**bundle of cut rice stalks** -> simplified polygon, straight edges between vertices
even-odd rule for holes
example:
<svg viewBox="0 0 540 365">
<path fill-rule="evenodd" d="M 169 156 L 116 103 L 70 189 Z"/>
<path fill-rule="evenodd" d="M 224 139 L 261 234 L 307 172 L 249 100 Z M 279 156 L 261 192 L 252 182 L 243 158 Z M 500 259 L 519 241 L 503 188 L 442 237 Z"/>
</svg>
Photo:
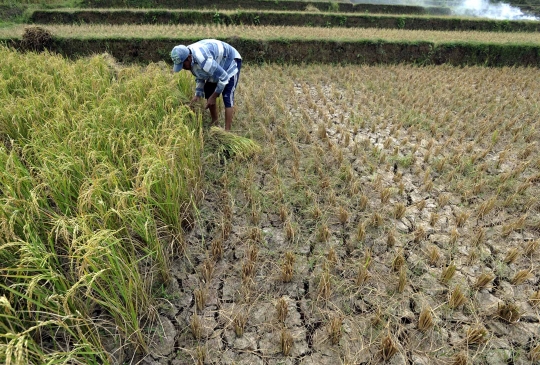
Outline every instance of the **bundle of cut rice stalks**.
<svg viewBox="0 0 540 365">
<path fill-rule="evenodd" d="M 261 152 L 261 147 L 254 141 L 248 138 L 237 135 L 226 131 L 221 128 L 213 126 L 210 129 L 205 142 L 211 149 L 217 153 L 219 157 L 223 157 L 227 158 L 236 157 L 242 159 L 250 157 Z"/>
</svg>

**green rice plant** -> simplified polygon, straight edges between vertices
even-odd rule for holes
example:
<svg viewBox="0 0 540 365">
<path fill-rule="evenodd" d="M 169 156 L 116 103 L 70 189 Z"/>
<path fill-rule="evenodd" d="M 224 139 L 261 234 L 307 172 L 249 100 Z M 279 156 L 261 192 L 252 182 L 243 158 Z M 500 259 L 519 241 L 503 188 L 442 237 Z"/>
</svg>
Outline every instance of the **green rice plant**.
<svg viewBox="0 0 540 365">
<path fill-rule="evenodd" d="M 8 294 L 0 301 L 4 309 L 0 313 L 0 353 L 8 355 L 1 362 L 20 364 L 71 363 L 110 363 L 110 358 L 101 341 L 101 336 L 120 336 L 120 345 L 138 350 L 147 348 L 145 325 L 153 322 L 155 315 L 152 288 L 155 278 L 167 283 L 170 275 L 169 261 L 174 246 L 182 243 L 183 225 L 192 220 L 193 203 L 200 197 L 200 155 L 202 151 L 201 119 L 180 102 L 190 100 L 180 91 L 191 89 L 190 80 L 182 76 L 172 78 L 169 71 L 158 65 L 119 68 L 110 56 L 103 55 L 72 62 L 49 54 L 19 53 L 0 47 L 3 66 L 0 72 L 0 139 L 5 143 L 0 149 L 0 227 L 1 292 Z M 92 312 L 97 309 L 104 314 L 98 318 L 92 317 Z M 76 345 L 64 351 L 62 342 Z M 48 337 L 53 338 L 58 344 L 42 341 Z"/>
</svg>

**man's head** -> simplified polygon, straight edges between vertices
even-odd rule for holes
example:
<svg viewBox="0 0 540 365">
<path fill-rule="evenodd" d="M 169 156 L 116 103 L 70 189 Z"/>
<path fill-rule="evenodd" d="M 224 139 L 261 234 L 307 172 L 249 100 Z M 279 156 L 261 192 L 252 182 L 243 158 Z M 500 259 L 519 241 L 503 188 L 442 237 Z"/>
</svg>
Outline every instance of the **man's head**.
<svg viewBox="0 0 540 365">
<path fill-rule="evenodd" d="M 171 52 L 171 57 L 174 63 L 173 70 L 174 72 L 178 72 L 183 69 L 190 70 L 191 68 L 191 61 L 192 57 L 189 50 L 186 46 L 182 45 L 177 45 L 179 46 L 175 46 Z"/>
</svg>

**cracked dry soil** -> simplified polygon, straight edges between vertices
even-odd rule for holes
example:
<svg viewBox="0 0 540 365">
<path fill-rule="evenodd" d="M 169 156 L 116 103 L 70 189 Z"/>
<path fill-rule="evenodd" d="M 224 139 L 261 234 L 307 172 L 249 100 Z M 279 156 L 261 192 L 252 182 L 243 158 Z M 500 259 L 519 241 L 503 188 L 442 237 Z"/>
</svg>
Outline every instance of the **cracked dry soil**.
<svg viewBox="0 0 540 365">
<path fill-rule="evenodd" d="M 538 310 L 531 298 L 539 287 L 535 268 L 539 230 L 539 173 L 538 134 L 539 106 L 532 101 L 540 88 L 538 70 L 392 66 L 376 67 L 348 66 L 338 69 L 326 66 L 292 67 L 246 67 L 240 88 L 237 129 L 260 143 L 264 152 L 248 160 L 207 158 L 205 169 L 208 183 L 195 226 L 187 235 L 185 252 L 173 261 L 173 278 L 159 315 L 163 329 L 143 364 L 164 365 L 203 364 L 440 364 L 459 363 L 460 359 L 475 364 L 530 364 L 540 333 Z M 517 307 L 518 318 L 504 315 Z M 522 124 L 523 136 L 512 130 Z M 479 277 L 485 273 L 487 282 L 479 285 Z"/>
</svg>

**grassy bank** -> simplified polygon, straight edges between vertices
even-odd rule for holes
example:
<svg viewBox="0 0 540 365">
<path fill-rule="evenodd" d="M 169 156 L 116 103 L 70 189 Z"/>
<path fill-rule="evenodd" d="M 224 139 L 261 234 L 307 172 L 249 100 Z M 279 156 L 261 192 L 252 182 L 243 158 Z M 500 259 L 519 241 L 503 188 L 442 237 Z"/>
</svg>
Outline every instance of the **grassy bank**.
<svg viewBox="0 0 540 365">
<path fill-rule="evenodd" d="M 183 240 L 182 226 L 191 221 L 192 208 L 200 183 L 200 154 L 202 146 L 199 117 L 181 104 L 188 100 L 189 78 L 171 78 L 168 66 L 153 65 L 146 68 L 118 66 L 109 56 L 97 56 L 72 62 L 55 55 L 20 54 L 1 47 L 2 67 L 0 73 L 0 183 L 2 194 L 0 201 L 0 259 L 3 268 L 0 275 L 0 363 L 16 364 L 70 363 L 75 364 L 110 363 L 115 356 L 110 351 L 120 348 L 131 354 L 148 349 L 152 333 L 147 332 L 148 326 L 156 320 L 155 286 L 170 281 L 170 262 L 173 253 L 181 249 Z"/>
<path fill-rule="evenodd" d="M 207 9 L 216 9 L 220 10 L 231 9 L 285 10 L 294 11 L 302 11 L 307 9 L 314 9 L 320 11 L 349 12 L 388 13 L 401 14 L 449 14 L 450 10 L 446 7 L 430 7 L 399 5 L 361 4 L 355 4 L 344 2 L 322 1 L 283 1 L 261 0 L 222 0 L 218 2 L 211 0 L 183 0 L 179 1 L 175 0 L 82 0 L 82 6 L 88 8 L 142 8 Z"/>
<path fill-rule="evenodd" d="M 540 23 L 531 21 L 505 21 L 451 17 L 374 15 L 338 13 L 304 12 L 284 12 L 247 10 L 237 11 L 143 10 L 130 9 L 118 10 L 67 9 L 65 10 L 38 10 L 33 12 L 29 18 L 30 22 L 41 24 L 109 24 L 113 25 L 132 24 L 215 24 L 238 25 L 292 26 L 366 28 L 383 28 L 413 30 L 471 31 L 536 32 L 540 30 Z"/>
<path fill-rule="evenodd" d="M 227 41 L 240 51 L 247 63 L 316 63 L 391 64 L 400 63 L 505 66 L 538 66 L 540 62 L 540 33 L 489 33 L 490 43 L 484 43 L 487 32 L 440 32 L 366 29 L 286 27 L 206 26 L 46 26 L 54 35 L 47 48 L 68 57 L 79 57 L 107 51 L 122 62 L 134 62 L 143 63 L 163 61 L 170 62 L 170 51 L 174 45 L 192 43 L 202 38 L 214 37 Z M 0 39 L 17 48 L 24 49 L 25 45 L 20 36 L 23 31 L 23 26 L 0 29 Z M 238 38 L 236 34 L 250 34 L 250 38 Z"/>
</svg>

